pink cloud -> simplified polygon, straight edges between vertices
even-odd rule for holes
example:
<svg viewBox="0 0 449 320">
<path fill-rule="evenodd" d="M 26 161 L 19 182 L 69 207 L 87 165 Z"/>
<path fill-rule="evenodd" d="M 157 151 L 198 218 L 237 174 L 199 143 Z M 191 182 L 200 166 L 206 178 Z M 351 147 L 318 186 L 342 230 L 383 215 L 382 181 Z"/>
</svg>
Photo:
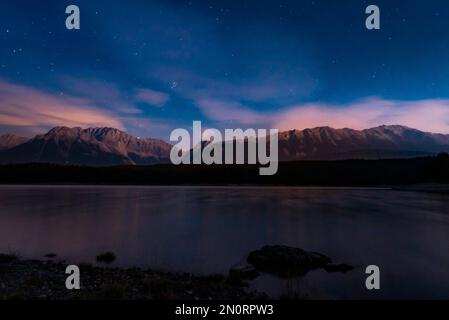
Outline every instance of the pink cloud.
<svg viewBox="0 0 449 320">
<path fill-rule="evenodd" d="M 29 87 L 20 85 L 13 84 L 9 82 L 0 80 L 0 125 L 10 127 L 19 127 L 23 129 L 30 128 L 30 131 L 36 131 L 36 129 L 47 129 L 56 126 L 81 127 L 99 127 L 106 126 L 124 129 L 122 122 L 114 114 L 91 105 L 88 100 L 71 96 L 50 93 Z"/>
<path fill-rule="evenodd" d="M 336 128 L 343 128 L 364 129 L 382 125 L 393 125 L 398 124 L 425 131 L 443 133 L 449 133 L 449 100 L 435 100 L 401 101 L 387 100 L 376 98 L 371 98 L 344 105 L 309 104 L 290 107 L 276 115 L 273 126 L 281 130 L 300 129 L 321 126 L 328 126 Z"/>
<path fill-rule="evenodd" d="M 162 106 L 169 101 L 169 96 L 165 93 L 149 89 L 139 89 L 136 94 L 136 99 L 137 101 L 146 103 L 153 106 L 160 107 Z"/>
<path fill-rule="evenodd" d="M 228 102 L 216 100 L 197 100 L 197 105 L 206 117 L 215 121 L 231 122 L 243 126 L 251 125 L 255 126 L 276 128 L 281 131 L 326 126 L 337 128 L 350 128 L 359 130 L 384 125 L 402 125 L 425 131 L 440 133 L 449 133 L 449 100 L 439 99 L 433 99 L 413 101 L 403 101 L 387 100 L 379 98 L 369 98 L 342 105 L 311 103 L 280 108 L 275 112 L 263 112 L 252 109 L 235 102 Z"/>
</svg>

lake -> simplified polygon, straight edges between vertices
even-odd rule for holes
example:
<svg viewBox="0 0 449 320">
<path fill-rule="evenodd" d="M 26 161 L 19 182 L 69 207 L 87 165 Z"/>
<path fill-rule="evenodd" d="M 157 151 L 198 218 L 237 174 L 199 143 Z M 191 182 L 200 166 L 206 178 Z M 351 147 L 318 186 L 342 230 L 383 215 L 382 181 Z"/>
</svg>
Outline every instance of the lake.
<svg viewBox="0 0 449 320">
<path fill-rule="evenodd" d="M 284 280 L 263 274 L 251 286 L 276 298 L 284 294 L 298 293 L 310 299 L 392 299 L 449 299 L 449 195 L 376 189 L 308 188 L 282 187 L 144 187 L 122 186 L 0 186 L 0 252 L 14 252 L 25 258 L 42 258 L 45 254 L 53 252 L 70 263 L 95 262 L 96 254 L 112 250 L 118 257 L 113 266 L 135 266 L 200 274 L 227 273 L 231 266 L 243 263 L 250 252 L 268 244 L 283 244 L 329 255 L 335 262 L 351 264 L 357 268 L 349 273 L 327 273 L 322 270 L 310 272 L 303 278 Z M 379 266 L 381 271 L 381 291 L 368 291 L 365 287 L 365 267 L 373 264 Z"/>
</svg>

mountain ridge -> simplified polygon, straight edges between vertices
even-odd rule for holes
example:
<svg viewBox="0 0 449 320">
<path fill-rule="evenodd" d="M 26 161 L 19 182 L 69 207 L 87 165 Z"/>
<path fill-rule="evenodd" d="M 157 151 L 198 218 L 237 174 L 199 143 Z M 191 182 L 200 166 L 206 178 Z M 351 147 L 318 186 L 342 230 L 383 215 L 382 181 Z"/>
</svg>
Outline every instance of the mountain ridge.
<svg viewBox="0 0 449 320">
<path fill-rule="evenodd" d="M 118 129 L 109 127 L 88 128 L 84 129 L 79 127 L 70 128 L 61 126 L 53 128 L 46 133 L 37 135 L 30 139 L 10 134 L 0 136 L 0 163 L 27 163 L 31 162 L 101 166 L 118 165 L 144 165 L 160 163 L 169 163 L 169 156 L 172 145 L 160 139 L 136 137 Z M 383 125 L 377 127 L 361 130 L 346 128 L 336 129 L 329 127 L 319 127 L 284 131 L 279 133 L 279 161 L 316 160 L 373 159 L 398 158 L 407 158 L 432 155 L 449 151 L 449 135 L 426 132 L 399 125 Z"/>
<path fill-rule="evenodd" d="M 20 136 L 13 134 L 3 134 L 5 135 L 0 135 L 0 151 L 10 149 L 23 143 L 29 140 L 28 138 Z"/>
<path fill-rule="evenodd" d="M 42 162 L 64 164 L 99 165 L 139 165 L 168 162 L 169 160 L 167 156 L 171 149 L 171 145 L 159 139 L 134 137 L 121 130 L 114 128 L 91 128 L 83 129 L 79 127 L 70 128 L 66 127 L 55 127 L 46 133 L 38 135 L 17 146 L 0 152 L 0 162 L 9 163 Z"/>
<path fill-rule="evenodd" d="M 398 153 L 403 157 L 411 157 L 419 155 L 430 155 L 449 150 L 449 135 L 431 133 L 422 131 L 415 129 L 397 125 L 389 126 L 384 125 L 376 127 L 362 130 L 358 130 L 347 128 L 339 129 L 335 129 L 328 127 L 318 127 L 310 129 L 284 131 L 279 134 L 279 149 L 280 159 L 297 160 L 336 160 L 352 158 L 366 158 L 370 159 L 392 157 L 396 157 L 393 153 Z M 372 154 L 373 152 L 378 151 L 378 153 L 373 155 L 364 155 L 363 151 L 368 151 Z"/>
</svg>

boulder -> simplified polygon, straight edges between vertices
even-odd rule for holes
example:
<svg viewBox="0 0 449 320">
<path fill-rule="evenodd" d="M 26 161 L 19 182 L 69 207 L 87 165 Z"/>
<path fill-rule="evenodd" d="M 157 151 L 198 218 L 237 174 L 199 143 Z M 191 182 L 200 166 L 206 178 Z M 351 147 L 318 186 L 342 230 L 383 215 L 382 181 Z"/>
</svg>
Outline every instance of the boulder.
<svg viewBox="0 0 449 320">
<path fill-rule="evenodd" d="M 258 271 L 251 265 L 239 265 L 231 268 L 229 272 L 229 276 L 233 278 L 237 278 L 243 280 L 253 280 L 260 275 Z"/>
<path fill-rule="evenodd" d="M 272 274 L 283 277 L 288 277 L 301 275 L 306 273 L 311 270 L 321 268 L 330 263 L 332 259 L 322 254 L 314 252 L 308 252 L 299 248 L 287 247 L 289 246 L 274 245 L 276 246 L 265 246 L 259 250 L 251 252 L 247 258 L 247 262 L 255 267 L 259 271 Z"/>
</svg>

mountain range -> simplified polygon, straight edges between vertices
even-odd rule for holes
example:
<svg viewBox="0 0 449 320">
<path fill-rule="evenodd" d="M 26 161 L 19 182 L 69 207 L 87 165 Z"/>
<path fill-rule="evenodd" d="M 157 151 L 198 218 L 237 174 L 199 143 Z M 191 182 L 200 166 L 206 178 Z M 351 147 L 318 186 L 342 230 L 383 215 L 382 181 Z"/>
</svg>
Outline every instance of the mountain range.
<svg viewBox="0 0 449 320">
<path fill-rule="evenodd" d="M 55 127 L 47 133 L 30 138 L 21 137 L 11 134 L 0 136 L 0 163 L 29 163 L 33 162 L 63 164 L 71 164 L 100 166 L 121 165 L 144 165 L 160 163 L 169 163 L 170 152 L 172 145 L 159 139 L 135 137 L 115 128 L 90 128 L 86 129 L 78 128 Z M 311 129 L 284 131 L 279 133 L 279 157 L 280 161 L 309 160 L 375 159 L 396 158 L 407 158 L 434 155 L 441 152 L 449 152 L 449 135 L 430 133 L 402 126 L 381 126 L 365 130 L 341 129 L 335 129 L 328 127 L 319 127 Z"/>
<path fill-rule="evenodd" d="M 46 134 L 38 135 L 31 139 L 26 139 L 9 134 L 0 137 L 0 145 L 3 149 L 0 153 L 0 163 L 22 163 L 37 162 L 61 164 L 100 165 L 143 165 L 168 162 L 170 151 L 172 146 L 162 140 L 149 138 L 140 138 L 129 135 L 125 132 L 114 128 L 90 128 L 86 129 L 61 127 L 55 127 Z"/>
<path fill-rule="evenodd" d="M 394 125 L 392 126 L 381 126 L 365 130 L 343 129 L 335 129 L 328 127 L 321 127 L 310 129 L 286 131 L 279 134 L 279 157 L 283 160 L 328 160 L 363 159 L 407 158 L 432 155 L 449 150 L 449 135 L 430 133 L 421 131 L 403 126 Z"/>
</svg>

